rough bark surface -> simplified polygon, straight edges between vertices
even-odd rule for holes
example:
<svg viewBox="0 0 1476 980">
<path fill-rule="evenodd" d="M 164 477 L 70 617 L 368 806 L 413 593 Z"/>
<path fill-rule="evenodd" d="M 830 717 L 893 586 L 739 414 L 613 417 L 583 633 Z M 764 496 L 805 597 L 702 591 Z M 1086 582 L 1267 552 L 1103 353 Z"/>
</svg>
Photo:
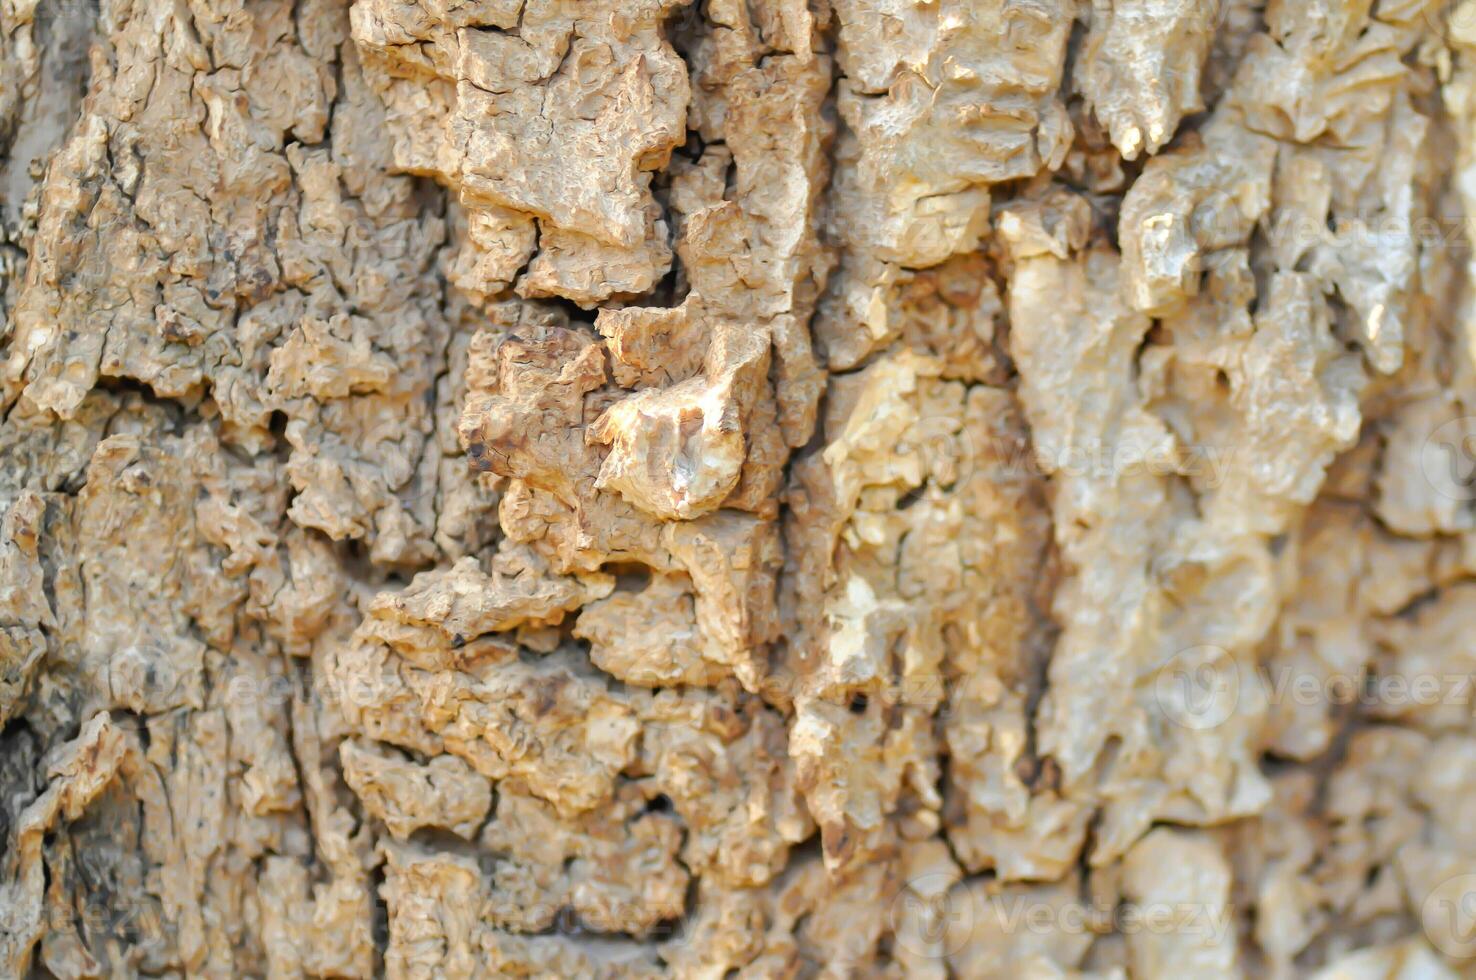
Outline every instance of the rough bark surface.
<svg viewBox="0 0 1476 980">
<path fill-rule="evenodd" d="M 669 0 L 2 0 L 0 31 L 0 977 L 1443 977 L 1469 973 L 1476 948 L 1476 371 L 1469 240 L 1476 211 L 1476 0 Z"/>
</svg>

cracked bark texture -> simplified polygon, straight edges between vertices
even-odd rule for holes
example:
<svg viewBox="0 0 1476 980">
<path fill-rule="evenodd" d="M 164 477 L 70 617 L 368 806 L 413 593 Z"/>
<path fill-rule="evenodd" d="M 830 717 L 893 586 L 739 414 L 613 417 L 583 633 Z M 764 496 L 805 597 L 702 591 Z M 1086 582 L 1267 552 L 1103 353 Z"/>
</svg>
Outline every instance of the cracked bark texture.
<svg viewBox="0 0 1476 980">
<path fill-rule="evenodd" d="M 0 23 L 0 977 L 1437 977 L 1469 975 L 1476 952 L 1476 353 L 1469 241 L 1476 208 L 1476 0 L 467 0 L 5 0 Z"/>
</svg>

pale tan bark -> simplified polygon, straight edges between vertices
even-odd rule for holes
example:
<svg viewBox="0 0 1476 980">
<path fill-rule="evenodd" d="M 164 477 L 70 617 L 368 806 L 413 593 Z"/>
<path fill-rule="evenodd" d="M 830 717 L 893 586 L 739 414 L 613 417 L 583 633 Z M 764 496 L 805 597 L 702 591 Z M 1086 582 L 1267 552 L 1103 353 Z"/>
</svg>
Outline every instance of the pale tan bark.
<svg viewBox="0 0 1476 980">
<path fill-rule="evenodd" d="M 380 0 L 12 0 L 0 21 L 0 976 L 631 977 L 1448 976 L 1476 957 L 1476 632 L 1476 386 L 1468 307 L 1476 3 L 1243 0 L 481 0 L 461 5 Z"/>
</svg>

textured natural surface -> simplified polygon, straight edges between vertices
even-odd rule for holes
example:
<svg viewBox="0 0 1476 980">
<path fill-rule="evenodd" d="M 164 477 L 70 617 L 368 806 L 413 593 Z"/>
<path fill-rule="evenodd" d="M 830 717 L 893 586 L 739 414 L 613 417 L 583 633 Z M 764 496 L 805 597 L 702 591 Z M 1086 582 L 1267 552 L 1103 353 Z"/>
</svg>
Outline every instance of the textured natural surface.
<svg viewBox="0 0 1476 980">
<path fill-rule="evenodd" d="M 185 977 L 1210 977 L 1439 978 L 1476 972 L 1476 328 L 1470 236 L 1476 229 L 1476 0 L 524 0 L 3 0 L 0 4 L 0 978 Z"/>
</svg>

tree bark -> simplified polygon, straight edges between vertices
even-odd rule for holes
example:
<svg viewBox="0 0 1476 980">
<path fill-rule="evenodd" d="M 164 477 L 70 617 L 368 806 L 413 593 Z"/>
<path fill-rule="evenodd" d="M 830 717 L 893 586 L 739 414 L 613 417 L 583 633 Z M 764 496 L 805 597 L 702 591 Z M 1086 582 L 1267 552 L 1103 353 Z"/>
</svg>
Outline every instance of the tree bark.
<svg viewBox="0 0 1476 980">
<path fill-rule="evenodd" d="M 10 0 L 0 23 L 0 977 L 1012 977 L 1453 976 L 1476 951 L 1476 652 L 1476 364 L 1469 302 L 1476 0 L 1449 10 L 1432 0 L 1029 0 L 479 0 L 461 5 L 373 0 Z"/>
</svg>

